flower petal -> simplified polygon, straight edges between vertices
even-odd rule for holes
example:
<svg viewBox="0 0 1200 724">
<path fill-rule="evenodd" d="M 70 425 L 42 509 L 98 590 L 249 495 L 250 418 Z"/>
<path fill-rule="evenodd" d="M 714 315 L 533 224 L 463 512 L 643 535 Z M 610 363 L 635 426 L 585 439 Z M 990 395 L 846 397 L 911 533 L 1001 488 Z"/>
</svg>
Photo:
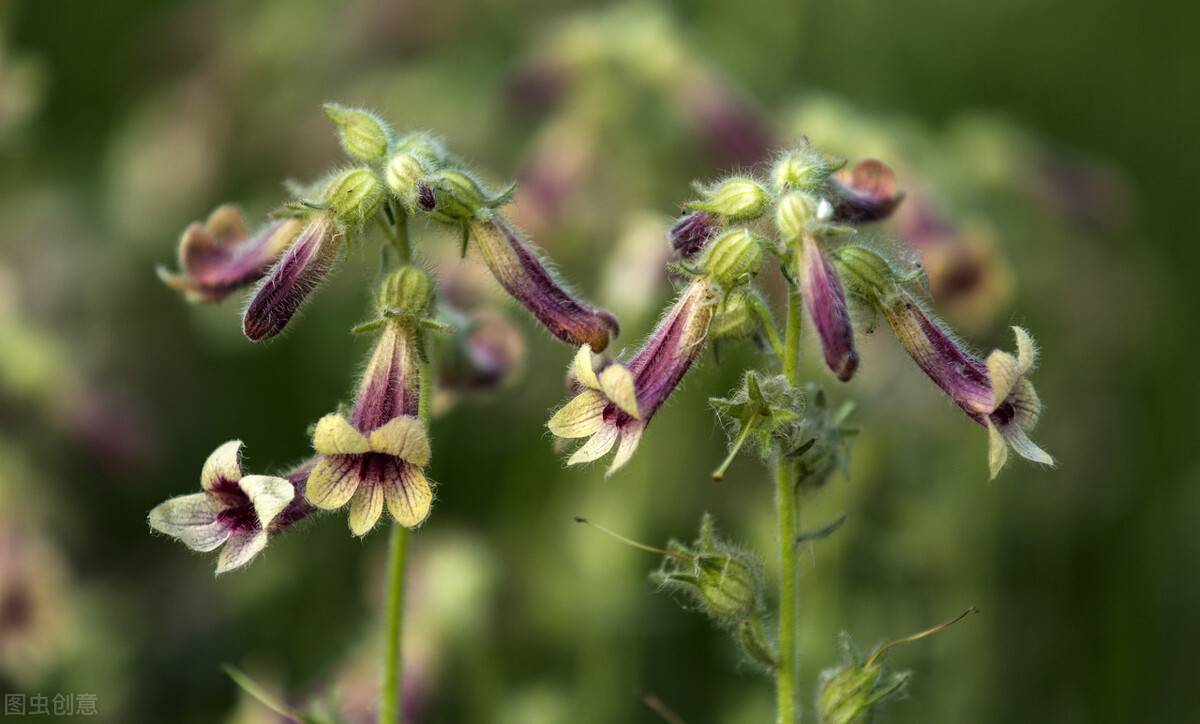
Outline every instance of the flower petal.
<svg viewBox="0 0 1200 724">
<path fill-rule="evenodd" d="M 313 446 L 317 453 L 324 455 L 357 454 L 371 451 L 371 446 L 366 436 L 352 426 L 348 420 L 337 414 L 330 414 L 321 418 L 316 425 L 313 436 Z"/>
<path fill-rule="evenodd" d="M 995 479 L 1004 465 L 1007 459 L 1007 445 L 1004 437 L 996 426 L 989 420 L 987 424 L 989 437 L 989 464 L 990 478 Z"/>
<path fill-rule="evenodd" d="M 322 458 L 313 469 L 307 480 L 306 497 L 316 507 L 328 510 L 339 508 L 349 501 L 359 486 L 361 480 L 359 471 L 360 455 L 330 455 Z"/>
<path fill-rule="evenodd" d="M 218 447 L 207 459 L 202 470 L 201 486 L 206 490 L 213 490 L 219 487 L 219 482 L 237 483 L 241 477 L 239 454 L 243 443 L 239 440 L 232 440 Z"/>
<path fill-rule="evenodd" d="M 386 424 L 370 433 L 369 438 L 371 450 L 400 458 L 419 467 L 423 467 L 428 464 L 431 455 L 428 437 L 424 426 L 417 417 L 401 416 L 393 419 Z"/>
<path fill-rule="evenodd" d="M 229 539 L 230 533 L 228 528 L 217 520 L 221 507 L 215 498 L 206 493 L 197 493 L 189 495 L 172 498 L 155 507 L 148 515 L 148 524 L 155 530 L 175 538 L 194 550 L 204 552 L 213 550 Z"/>
<path fill-rule="evenodd" d="M 637 449 L 645 424 L 639 422 L 626 425 L 621 431 L 621 440 L 616 453 L 609 468 L 606 473 L 606 477 L 610 476 L 627 463 Z"/>
<path fill-rule="evenodd" d="M 609 401 L 599 392 L 588 390 L 577 396 L 557 411 L 548 422 L 547 426 L 554 435 L 561 438 L 579 438 L 591 436 L 603 425 L 603 412 Z"/>
<path fill-rule="evenodd" d="M 322 213 L 312 219 L 287 250 L 272 267 L 256 289 L 243 316 L 243 332 L 252 341 L 259 341 L 273 336 L 282 331 L 308 297 L 324 279 L 335 265 L 344 235 L 330 214 Z"/>
<path fill-rule="evenodd" d="M 803 254 L 799 273 L 802 296 L 819 337 L 827 366 L 834 372 L 838 379 L 844 382 L 850 380 L 858 367 L 859 357 L 855 348 L 853 331 L 843 286 L 822 245 L 814 236 L 804 235 Z"/>
<path fill-rule="evenodd" d="M 1032 370 L 1036 363 L 1037 350 L 1031 337 L 1027 331 L 1022 328 L 1014 325 L 1013 328 L 1017 346 L 1017 358 L 1022 374 L 1027 374 Z"/>
<path fill-rule="evenodd" d="M 420 469 L 411 464 L 401 464 L 399 479 L 387 481 L 384 489 L 388 511 L 400 525 L 409 528 L 419 525 L 428 515 L 433 498 L 431 486 Z"/>
<path fill-rule="evenodd" d="M 375 525 L 383 511 L 385 484 L 367 484 L 359 486 L 351 501 L 348 521 L 351 532 L 355 535 L 361 537 L 368 533 Z"/>
<path fill-rule="evenodd" d="M 604 369 L 599 376 L 599 385 L 606 397 L 614 403 L 623 411 L 636 419 L 640 419 L 637 397 L 633 376 L 629 369 L 618 363 L 613 363 Z"/>
<path fill-rule="evenodd" d="M 599 390 L 601 386 L 593 368 L 592 357 L 593 353 L 589 344 L 581 345 L 574 358 L 572 367 L 575 378 L 579 383 L 592 390 Z"/>
<path fill-rule="evenodd" d="M 239 480 L 239 486 L 253 504 L 261 528 L 265 530 L 276 516 L 292 502 L 295 496 L 295 488 L 289 480 L 280 477 L 260 475 L 248 475 Z"/>
<path fill-rule="evenodd" d="M 268 538 L 267 532 L 261 530 L 252 532 L 246 531 L 237 533 L 229 537 L 218 558 L 216 574 L 219 575 L 241 567 L 247 564 L 260 552 L 265 548 Z"/>
<path fill-rule="evenodd" d="M 1009 446 L 1022 457 L 1028 460 L 1052 467 L 1056 464 L 1053 458 L 1031 440 L 1025 430 L 1016 424 L 1010 424 L 999 428 L 1000 433 Z"/>
<path fill-rule="evenodd" d="M 605 424 L 569 457 L 567 465 L 572 465 L 590 462 L 602 457 L 610 451 L 616 442 L 619 434 L 617 426 L 613 424 Z"/>
</svg>

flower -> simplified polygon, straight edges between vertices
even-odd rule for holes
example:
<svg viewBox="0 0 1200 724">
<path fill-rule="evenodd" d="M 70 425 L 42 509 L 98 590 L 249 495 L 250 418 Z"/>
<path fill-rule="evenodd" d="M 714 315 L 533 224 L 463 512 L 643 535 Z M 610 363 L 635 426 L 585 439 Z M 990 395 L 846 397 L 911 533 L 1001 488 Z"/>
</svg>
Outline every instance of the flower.
<svg viewBox="0 0 1200 724">
<path fill-rule="evenodd" d="M 927 312 L 922 304 L 902 287 L 888 263 L 876 253 L 861 247 L 843 247 L 836 256 L 839 267 L 852 283 L 857 294 L 881 312 L 901 344 L 921 369 L 974 420 L 989 430 L 989 463 L 991 478 L 995 477 L 1004 465 L 1010 447 L 1024 458 L 1046 465 L 1054 465 L 1053 458 L 1030 440 L 1028 433 L 1037 423 L 1041 410 L 1040 400 L 1028 376 L 1036 364 L 1036 352 L 1031 336 L 1021 327 L 1013 327 L 1017 349 L 1016 355 L 994 350 L 985 360 L 967 351 L 944 326 Z"/>
<path fill-rule="evenodd" d="M 309 478 L 306 493 L 311 504 L 330 511 L 350 503 L 349 526 L 354 535 L 363 536 L 373 528 L 386 505 L 393 518 L 404 527 L 417 527 L 428 515 L 432 501 L 432 488 L 421 470 L 429 463 L 430 449 L 425 427 L 418 417 L 420 390 L 416 325 L 412 317 L 387 317 L 362 380 L 349 419 L 339 414 L 326 415 L 316 424 L 312 445 L 320 457 Z"/>
<path fill-rule="evenodd" d="M 838 221 L 854 223 L 877 221 L 888 217 L 905 197 L 904 192 L 897 190 L 895 174 L 887 164 L 875 159 L 865 159 L 848 171 L 844 170 L 830 177 L 828 184 L 829 200 L 833 207 L 833 218 Z"/>
<path fill-rule="evenodd" d="M 192 223 L 183 233 L 177 254 L 181 273 L 174 273 L 162 266 L 157 267 L 157 274 L 164 283 L 183 294 L 190 302 L 217 302 L 231 293 L 260 279 L 302 229 L 303 223 L 295 219 L 279 219 L 268 223 L 253 235 L 248 234 L 240 211 L 232 205 L 223 205 L 215 209 L 204 224 Z"/>
<path fill-rule="evenodd" d="M 344 229 L 336 222 L 333 212 L 321 211 L 312 215 L 298 237 L 257 287 L 243 315 L 243 330 L 247 338 L 255 342 L 271 337 L 281 332 L 307 298 L 333 268 L 345 237 Z"/>
<path fill-rule="evenodd" d="M 605 350 L 611 338 L 619 333 L 619 325 L 615 317 L 605 310 L 594 308 L 572 295 L 543 264 L 529 242 L 499 214 L 493 212 L 484 220 L 470 220 L 470 228 L 485 262 L 501 286 L 524 306 L 556 337 L 571 344 L 586 345 L 597 351 Z"/>
<path fill-rule="evenodd" d="M 449 348 L 439 359 L 439 381 L 441 390 L 465 393 L 484 392 L 501 388 L 513 380 L 524 367 L 525 343 L 520 331 L 509 319 L 491 310 L 477 309 L 464 316 L 464 323 L 451 340 Z"/>
<path fill-rule="evenodd" d="M 219 446 L 205 461 L 201 477 L 202 492 L 170 499 L 154 508 L 147 517 L 151 528 L 179 540 L 193 550 L 208 552 L 224 545 L 218 560 L 217 575 L 244 566 L 265 548 L 269 538 L 311 513 L 312 509 L 296 491 L 302 490 L 313 464 L 308 462 L 283 476 L 242 475 L 239 457 L 242 441 L 234 440 Z"/>
<path fill-rule="evenodd" d="M 824 244 L 813 235 L 807 233 L 802 235 L 798 274 L 802 298 L 812 318 L 820 340 L 826 364 L 842 382 L 852 378 L 858 366 L 859 358 L 854 345 L 853 330 L 843 287 L 837 274 L 830 262 Z"/>
<path fill-rule="evenodd" d="M 692 211 L 678 219 L 670 228 L 668 232 L 668 239 L 674 252 L 681 258 L 686 259 L 692 258 L 704 248 L 708 241 L 723 226 L 723 219 L 718 213 L 707 211 Z"/>
<path fill-rule="evenodd" d="M 547 425 L 551 432 L 562 439 L 589 438 L 567 459 L 569 465 L 593 461 L 607 454 L 621 440 L 607 474 L 611 475 L 628 461 L 635 451 L 645 426 L 677 386 L 701 351 L 720 298 L 720 288 L 707 276 L 698 276 L 688 286 L 639 351 L 627 364 L 611 363 L 596 373 L 592 364 L 592 350 L 586 345 L 580 348 L 573 363 L 574 378 L 583 390 L 554 414 Z"/>
</svg>

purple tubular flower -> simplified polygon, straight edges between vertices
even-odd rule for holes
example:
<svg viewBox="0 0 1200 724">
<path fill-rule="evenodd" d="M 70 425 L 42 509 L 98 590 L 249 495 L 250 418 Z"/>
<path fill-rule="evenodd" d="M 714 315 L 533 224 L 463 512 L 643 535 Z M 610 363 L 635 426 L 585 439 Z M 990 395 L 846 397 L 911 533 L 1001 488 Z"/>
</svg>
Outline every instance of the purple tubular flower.
<svg viewBox="0 0 1200 724">
<path fill-rule="evenodd" d="M 882 313 L 901 344 L 922 370 L 974 420 L 989 430 L 989 464 L 991 477 L 995 478 L 1004 464 L 1010 447 L 1025 459 L 1052 466 L 1054 459 L 1029 439 L 1028 434 L 1037 423 L 1041 410 L 1040 400 L 1028 376 L 1036 363 L 1036 351 L 1032 340 L 1024 329 L 1013 327 L 1017 345 L 1016 355 L 996 350 L 984 360 L 969 352 L 904 288 L 886 260 L 874 252 L 861 247 L 846 246 L 838 250 L 836 261 L 857 296 Z"/>
<path fill-rule="evenodd" d="M 223 546 L 215 572 L 219 574 L 247 565 L 265 547 L 269 539 L 312 513 L 315 509 L 296 493 L 302 491 L 314 463 L 309 461 L 283 476 L 242 475 L 239 458 L 242 442 L 235 440 L 224 444 L 211 454 L 204 465 L 201 481 L 203 492 L 170 499 L 149 512 L 148 521 L 153 529 L 178 539 L 193 550 L 207 552 Z"/>
<path fill-rule="evenodd" d="M 705 211 L 694 211 L 679 218 L 670 228 L 668 232 L 668 238 L 672 248 L 679 257 L 686 260 L 695 257 L 722 226 L 722 220 L 719 214 Z"/>
<path fill-rule="evenodd" d="M 286 326 L 312 291 L 320 284 L 335 264 L 344 236 L 343 231 L 330 212 L 320 212 L 311 217 L 303 230 L 258 286 L 243 316 L 243 329 L 246 337 L 253 341 L 259 341 L 277 335 Z"/>
<path fill-rule="evenodd" d="M 877 159 L 866 159 L 858 163 L 848 172 L 840 173 L 830 179 L 830 201 L 834 209 L 833 218 L 838 221 L 854 223 L 878 221 L 887 218 L 898 206 L 905 196 L 904 192 L 897 190 L 895 175 L 890 167 Z"/>
<path fill-rule="evenodd" d="M 248 234 L 240 211 L 235 206 L 223 205 L 212 212 L 205 224 L 193 223 L 185 231 L 180 242 L 178 254 L 180 273 L 174 273 L 159 265 L 156 271 L 162 281 L 185 296 L 190 302 L 215 302 L 260 279 L 283 252 L 304 226 L 298 219 L 279 219 L 266 224 L 252 236 Z"/>
<path fill-rule="evenodd" d="M 410 321 L 390 318 L 384 326 L 361 383 L 349 419 L 337 414 L 327 415 L 316 424 L 312 445 L 320 457 L 308 479 L 306 498 L 318 508 L 333 510 L 350 503 L 349 526 L 355 535 L 363 536 L 373 528 L 386 505 L 393 518 L 406 527 L 416 527 L 427 517 L 432 501 L 432 488 L 422 472 L 430 457 L 429 442 L 423 425 L 418 418 L 420 389 L 416 330 Z"/>
<path fill-rule="evenodd" d="M 829 260 L 825 249 L 819 240 L 807 234 L 803 236 L 803 253 L 798 272 L 802 297 L 818 332 L 826 364 L 842 382 L 852 378 L 858 366 L 859 358 L 855 348 L 852 325 L 844 291 L 840 279 Z"/>
<path fill-rule="evenodd" d="M 470 227 L 485 262 L 502 287 L 529 310 L 556 337 L 571 344 L 591 346 L 593 350 L 600 351 L 607 347 L 611 337 L 619 333 L 618 321 L 607 311 L 592 307 L 577 299 L 559 283 L 541 261 L 529 242 L 499 214 L 493 213 L 488 221 L 472 221 Z"/>
<path fill-rule="evenodd" d="M 507 318 L 489 310 L 476 310 L 471 313 L 465 326 L 453 340 L 447 354 L 440 356 L 440 388 L 447 391 L 468 393 L 489 391 L 502 387 L 515 377 L 523 366 L 525 354 L 525 345 L 519 329 Z"/>
<path fill-rule="evenodd" d="M 555 436 L 568 439 L 588 438 L 568 459 L 569 465 L 594 461 L 608 453 L 619 439 L 620 443 L 607 474 L 611 475 L 628 461 L 635 451 L 645 426 L 678 385 L 701 351 L 720 298 L 719 288 L 708 279 L 701 277 L 693 281 L 684 291 L 638 352 L 627 364 L 611 363 L 598 373 L 593 369 L 591 349 L 584 345 L 576 356 L 573 367 L 575 380 L 583 388 L 582 392 L 557 411 L 547 424 Z"/>
</svg>

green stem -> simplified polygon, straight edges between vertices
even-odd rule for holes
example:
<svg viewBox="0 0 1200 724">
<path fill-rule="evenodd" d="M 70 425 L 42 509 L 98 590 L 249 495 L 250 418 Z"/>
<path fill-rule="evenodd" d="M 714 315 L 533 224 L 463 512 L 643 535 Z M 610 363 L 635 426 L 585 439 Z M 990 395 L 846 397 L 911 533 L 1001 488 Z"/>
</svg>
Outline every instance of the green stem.
<svg viewBox="0 0 1200 724">
<path fill-rule="evenodd" d="M 406 554 L 409 530 L 393 522 L 389 544 L 388 563 L 388 591 L 386 617 L 386 640 L 382 687 L 378 719 L 379 724 L 396 724 L 399 720 L 402 702 L 402 649 Z M 390 230 L 384 222 L 385 232 L 396 250 L 402 264 L 408 263 L 412 257 L 407 226 L 407 216 L 403 210 L 395 208 L 395 228 Z M 424 423 L 428 424 L 428 401 L 429 395 L 428 364 L 422 361 L 420 369 L 420 393 L 419 416 Z"/>
<path fill-rule="evenodd" d="M 793 463 L 781 456 L 777 463 L 775 474 L 776 479 L 777 535 L 780 556 L 778 656 L 777 678 L 777 724 L 795 724 L 797 720 L 797 700 L 798 654 L 796 642 L 798 606 L 797 548 L 795 544 L 798 502 L 793 483 L 794 474 Z M 789 288 L 785 339 L 784 373 L 793 385 L 798 381 L 799 342 L 801 309 L 801 301 L 798 289 Z"/>
<path fill-rule="evenodd" d="M 384 665 L 382 693 L 378 720 L 379 724 L 396 724 L 400 712 L 402 688 L 402 640 L 406 551 L 409 531 L 401 525 L 393 523 L 389 545 L 389 583 L 386 628 L 386 648 Z"/>
<path fill-rule="evenodd" d="M 786 348 L 780 338 L 774 321 L 769 310 L 763 300 L 756 295 L 751 295 L 751 304 L 753 309 L 761 321 L 762 327 L 775 354 L 781 361 L 785 359 L 786 353 Z"/>
</svg>

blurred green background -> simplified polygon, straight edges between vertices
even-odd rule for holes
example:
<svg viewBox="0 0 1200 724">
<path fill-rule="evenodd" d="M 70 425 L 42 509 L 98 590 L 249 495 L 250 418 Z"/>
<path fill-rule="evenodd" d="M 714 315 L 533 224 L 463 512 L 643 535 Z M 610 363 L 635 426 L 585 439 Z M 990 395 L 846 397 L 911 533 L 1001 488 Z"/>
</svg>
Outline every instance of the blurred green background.
<svg viewBox="0 0 1200 724">
<path fill-rule="evenodd" d="M 434 130 L 496 181 L 520 179 L 516 216 L 583 292 L 621 314 L 626 347 L 647 330 L 671 292 L 653 273 L 663 226 L 689 194 L 687 184 L 760 159 L 761 147 L 802 137 L 849 159 L 876 154 L 896 167 L 901 183 L 985 240 L 997 288 L 970 310 L 943 310 L 980 349 L 1012 346 L 1007 324 L 1027 325 L 1043 349 L 1035 381 L 1047 409 L 1036 437 L 1060 462 L 1049 472 L 1015 460 L 996 482 L 986 482 L 986 435 L 943 399 L 884 332 L 865 339 L 859 378 L 838 387 L 806 345 L 807 375 L 859 407 L 850 471 L 804 506 L 804 528 L 850 513 L 843 530 L 806 550 L 801 583 L 802 663 L 810 703 L 818 671 L 834 663 L 837 631 L 849 630 L 863 647 L 926 627 L 974 604 L 983 612 L 942 635 L 892 652 L 892 664 L 914 671 L 910 697 L 886 711 L 890 722 L 1183 722 L 1200 720 L 1193 661 L 1200 642 L 1200 464 L 1195 423 L 1196 208 L 1198 45 L 1184 4 L 1065 0 L 993 2 L 698 2 L 594 9 L 558 2 L 235 0 L 9 1 L 0 6 L 0 596 L 0 693 L 93 693 L 104 722 L 273 721 L 220 672 L 231 661 L 299 705 L 335 690 L 347 721 L 368 721 L 378 660 L 384 533 L 352 540 L 340 515 L 322 518 L 280 539 L 248 569 L 213 580 L 213 560 L 148 532 L 144 513 L 164 498 L 194 491 L 205 455 L 228 438 L 244 439 L 251 469 L 277 470 L 307 454 L 306 426 L 347 396 L 369 344 L 346 331 L 362 318 L 377 255 L 359 248 L 286 336 L 261 346 L 241 338 L 237 303 L 191 308 L 154 278 L 155 264 L 172 263 L 178 232 L 225 200 L 261 215 L 283 199 L 282 179 L 311 177 L 341 161 L 321 101 L 372 106 L 398 126 Z M 740 664 L 725 637 L 646 582 L 657 561 L 571 522 L 579 513 L 647 542 L 692 538 L 703 510 L 746 546 L 771 551 L 771 484 L 761 465 L 740 459 L 722 484 L 708 480 L 724 446 L 704 399 L 727 391 L 756 356 L 748 343 L 708 356 L 650 428 L 630 467 L 606 481 L 600 468 L 565 470 L 544 427 L 570 353 L 509 307 L 528 336 L 522 377 L 487 398 L 462 400 L 435 421 L 432 477 L 441 483 L 433 516 L 414 538 L 405 683 L 412 722 L 659 722 L 639 698 L 650 691 L 690 723 L 771 721 L 771 684 Z M 451 235 L 422 228 L 422 249 L 454 252 Z M 705 98 L 750 125 L 714 128 Z M 880 226 L 879 240 L 903 240 L 903 228 Z"/>
</svg>

